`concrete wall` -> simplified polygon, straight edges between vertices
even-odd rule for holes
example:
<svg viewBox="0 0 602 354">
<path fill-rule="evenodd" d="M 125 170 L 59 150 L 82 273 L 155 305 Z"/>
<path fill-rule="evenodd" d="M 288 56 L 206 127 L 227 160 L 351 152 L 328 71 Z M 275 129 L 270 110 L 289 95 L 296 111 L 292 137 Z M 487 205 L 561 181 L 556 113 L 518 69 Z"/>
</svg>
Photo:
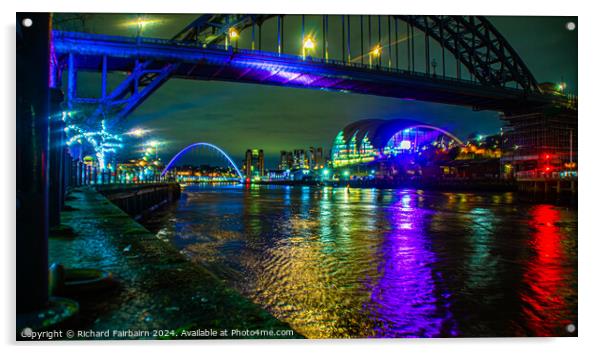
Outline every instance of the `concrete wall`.
<svg viewBox="0 0 602 354">
<path fill-rule="evenodd" d="M 173 202 L 179 199 L 181 191 L 178 183 L 158 183 L 156 184 L 143 184 L 121 185 L 100 185 L 96 187 L 96 190 L 128 214 L 135 218 L 141 217 L 162 205 Z"/>
</svg>

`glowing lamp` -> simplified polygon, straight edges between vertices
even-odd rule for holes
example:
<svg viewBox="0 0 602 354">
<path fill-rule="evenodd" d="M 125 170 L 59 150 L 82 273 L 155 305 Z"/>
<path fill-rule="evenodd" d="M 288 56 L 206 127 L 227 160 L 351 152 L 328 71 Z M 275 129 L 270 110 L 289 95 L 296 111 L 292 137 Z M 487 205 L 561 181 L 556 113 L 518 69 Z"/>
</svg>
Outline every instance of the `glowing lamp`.
<svg viewBox="0 0 602 354">
<path fill-rule="evenodd" d="M 141 28 L 141 29 L 149 25 L 155 24 L 160 22 L 159 20 L 155 19 L 147 19 L 140 17 L 135 20 L 136 21 L 130 21 L 123 24 L 126 26 L 135 26 Z"/>
<path fill-rule="evenodd" d="M 381 55 L 382 51 L 382 47 L 379 45 L 378 45 L 372 49 L 370 53 L 373 56 L 377 57 Z"/>
<path fill-rule="evenodd" d="M 147 131 L 143 129 L 139 128 L 135 128 L 127 132 L 126 135 L 132 135 L 130 136 L 140 137 L 146 134 Z"/>
<path fill-rule="evenodd" d="M 303 42 L 303 48 L 306 50 L 310 50 L 315 48 L 316 44 L 313 38 L 308 36 L 308 37 L 305 38 Z"/>
<path fill-rule="evenodd" d="M 234 40 L 238 38 L 239 37 L 239 33 L 238 32 L 235 28 L 230 28 L 228 34 L 230 38 L 230 39 Z"/>
<path fill-rule="evenodd" d="M 158 141 L 154 140 L 147 142 L 147 145 L 152 147 L 154 148 L 158 147 L 161 143 Z"/>
</svg>

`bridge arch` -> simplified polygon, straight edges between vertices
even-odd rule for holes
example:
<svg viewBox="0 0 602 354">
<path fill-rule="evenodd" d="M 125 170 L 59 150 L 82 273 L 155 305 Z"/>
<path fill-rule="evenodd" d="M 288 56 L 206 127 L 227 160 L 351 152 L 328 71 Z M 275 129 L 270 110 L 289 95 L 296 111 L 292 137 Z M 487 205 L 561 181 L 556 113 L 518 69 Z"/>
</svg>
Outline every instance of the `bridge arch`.
<svg viewBox="0 0 602 354">
<path fill-rule="evenodd" d="M 244 178 L 240 170 L 239 169 L 227 153 L 217 146 L 213 144 L 205 142 L 198 142 L 190 145 L 186 147 L 177 153 L 169 162 L 161 173 L 162 178 L 173 166 L 178 160 L 190 150 L 195 147 L 201 146 L 205 146 L 210 148 L 216 151 L 226 158 L 230 165 L 234 168 L 240 178 L 241 182 Z"/>
<path fill-rule="evenodd" d="M 403 15 L 390 15 L 392 16 L 379 16 L 379 32 L 380 30 L 380 17 L 384 17 L 405 23 L 412 28 L 412 33 L 415 28 L 424 34 L 426 40 L 431 39 L 444 48 L 473 75 L 476 80 L 484 85 L 492 87 L 504 87 L 508 85 L 514 85 L 524 91 L 541 93 L 537 81 L 524 62 L 510 44 L 485 16 Z M 197 40 L 202 37 L 205 44 L 213 44 L 226 40 L 232 28 L 240 31 L 257 26 L 261 27 L 264 22 L 273 18 L 278 18 L 278 51 L 281 47 L 281 28 L 287 15 L 237 15 L 207 14 L 199 17 L 177 34 L 174 38 L 184 40 Z M 345 33 L 345 26 L 349 27 L 349 20 L 342 19 L 343 33 Z"/>
</svg>

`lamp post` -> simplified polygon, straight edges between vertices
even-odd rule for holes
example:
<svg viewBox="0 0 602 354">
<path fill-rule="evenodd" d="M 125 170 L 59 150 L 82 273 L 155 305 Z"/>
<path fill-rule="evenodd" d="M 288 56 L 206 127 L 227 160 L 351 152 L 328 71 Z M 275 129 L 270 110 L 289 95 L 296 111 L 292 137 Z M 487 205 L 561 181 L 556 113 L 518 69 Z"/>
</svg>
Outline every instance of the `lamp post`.
<svg viewBox="0 0 602 354">
<path fill-rule="evenodd" d="M 232 43 L 235 42 L 237 47 L 239 35 L 239 33 L 237 29 L 233 27 L 232 27 L 228 29 L 228 34 L 226 37 L 226 50 L 229 46 L 229 40 L 231 44 Z"/>
<path fill-rule="evenodd" d="M 375 62 L 381 56 L 382 52 L 382 47 L 378 44 L 370 51 L 369 56 L 369 66 L 372 67 L 373 57 L 374 57 Z"/>
<path fill-rule="evenodd" d="M 302 50 L 303 61 L 306 57 L 308 51 L 311 51 L 315 49 L 316 45 L 316 43 L 314 39 L 310 36 L 306 36 L 303 41 Z"/>
</svg>

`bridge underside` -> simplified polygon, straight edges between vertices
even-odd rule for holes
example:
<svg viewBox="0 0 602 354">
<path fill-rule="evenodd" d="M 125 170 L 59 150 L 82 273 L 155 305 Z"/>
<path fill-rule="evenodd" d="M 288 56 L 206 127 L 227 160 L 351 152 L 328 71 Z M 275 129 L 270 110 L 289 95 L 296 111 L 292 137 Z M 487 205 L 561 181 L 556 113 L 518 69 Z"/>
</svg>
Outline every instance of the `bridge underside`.
<svg viewBox="0 0 602 354">
<path fill-rule="evenodd" d="M 168 68 L 169 77 L 198 80 L 216 80 L 356 93 L 465 106 L 474 108 L 512 112 L 528 111 L 554 102 L 549 96 L 533 93 L 525 96 L 524 91 L 505 88 L 488 87 L 481 84 L 463 80 L 458 80 L 400 70 L 392 70 L 386 67 L 372 67 L 316 58 L 302 58 L 297 56 L 255 51 L 227 49 L 221 46 L 202 46 L 185 42 L 143 38 L 145 39 L 76 33 L 56 32 L 54 36 L 54 46 L 59 66 L 66 69 L 70 55 L 77 70 L 101 72 L 104 64 L 107 72 L 114 71 L 132 73 L 144 62 L 144 73 L 159 75 Z M 102 103 L 102 98 L 82 99 L 89 103 Z"/>
</svg>

